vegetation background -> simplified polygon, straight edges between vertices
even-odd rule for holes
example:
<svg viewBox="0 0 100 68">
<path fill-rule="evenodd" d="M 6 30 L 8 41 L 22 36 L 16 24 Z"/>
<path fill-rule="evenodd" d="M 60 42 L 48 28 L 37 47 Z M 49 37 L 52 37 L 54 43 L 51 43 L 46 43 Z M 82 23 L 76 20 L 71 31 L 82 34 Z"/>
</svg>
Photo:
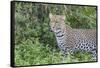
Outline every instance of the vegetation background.
<svg viewBox="0 0 100 68">
<path fill-rule="evenodd" d="M 96 28 L 96 7 L 90 6 L 84 6 L 70 5 L 52 4 L 35 3 L 19 2 L 15 2 L 15 64 L 16 66 L 31 65 L 49 64 L 53 64 L 62 63 L 62 58 L 63 58 L 57 45 L 55 37 L 53 32 L 50 31 L 49 21 L 50 23 L 49 17 L 49 13 L 63 15 L 67 16 L 66 17 L 66 21 L 65 19 L 66 24 L 72 27 L 73 28 L 80 28 L 85 29 Z M 90 61 L 90 55 L 86 53 L 84 54 L 83 54 L 78 53 L 73 56 L 71 56 L 69 55 L 65 62 L 66 63 L 79 62 L 83 62 Z"/>
</svg>

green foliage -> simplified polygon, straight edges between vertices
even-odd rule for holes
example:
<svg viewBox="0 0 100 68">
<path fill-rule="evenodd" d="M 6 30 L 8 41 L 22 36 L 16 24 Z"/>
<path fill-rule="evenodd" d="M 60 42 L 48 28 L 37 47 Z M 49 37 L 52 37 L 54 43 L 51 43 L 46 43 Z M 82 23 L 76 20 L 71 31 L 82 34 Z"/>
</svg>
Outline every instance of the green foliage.
<svg viewBox="0 0 100 68">
<path fill-rule="evenodd" d="M 49 20 L 49 13 L 57 14 L 61 14 L 66 15 L 66 21 L 65 19 L 66 24 L 67 24 L 73 28 L 95 28 L 96 26 L 96 8 L 94 7 L 79 6 L 65 5 L 58 5 L 50 4 L 32 3 L 16 2 L 15 5 L 15 63 L 17 66 L 22 65 L 32 65 L 47 64 L 51 64 L 62 63 L 62 57 L 60 51 L 57 45 L 55 37 L 53 32 L 50 31 Z M 90 61 L 89 57 L 90 57 L 87 53 L 82 55 L 81 57 L 79 53 L 78 53 L 74 55 L 76 56 L 71 56 L 69 55 L 67 59 L 66 57 L 65 63 L 78 62 L 83 62 L 84 60 L 86 61 Z M 84 58 L 82 57 L 83 55 L 84 57 Z M 76 58 L 77 57 L 79 58 Z"/>
<path fill-rule="evenodd" d="M 47 45 L 44 46 L 44 44 L 39 43 L 38 37 L 37 39 L 36 37 L 34 45 L 33 42 L 30 40 L 29 39 L 24 42 L 23 43 L 18 46 L 20 47 L 16 47 L 15 54 L 16 52 L 15 62 L 16 60 L 16 65 L 32 65 L 33 64 L 34 65 L 45 64 L 60 63 L 61 59 L 60 57 L 62 56 L 59 54 L 60 53 L 55 50 L 51 48 Z M 52 53 L 53 52 L 55 53 Z"/>
</svg>

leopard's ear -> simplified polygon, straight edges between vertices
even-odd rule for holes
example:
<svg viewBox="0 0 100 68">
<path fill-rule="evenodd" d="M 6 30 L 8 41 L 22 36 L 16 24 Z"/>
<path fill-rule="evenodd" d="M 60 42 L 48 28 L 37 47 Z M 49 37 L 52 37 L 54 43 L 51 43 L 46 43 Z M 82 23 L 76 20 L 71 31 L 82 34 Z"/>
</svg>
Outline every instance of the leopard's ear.
<svg viewBox="0 0 100 68">
<path fill-rule="evenodd" d="M 49 13 L 49 18 L 52 18 L 53 14 L 52 16 L 52 13 Z"/>
</svg>

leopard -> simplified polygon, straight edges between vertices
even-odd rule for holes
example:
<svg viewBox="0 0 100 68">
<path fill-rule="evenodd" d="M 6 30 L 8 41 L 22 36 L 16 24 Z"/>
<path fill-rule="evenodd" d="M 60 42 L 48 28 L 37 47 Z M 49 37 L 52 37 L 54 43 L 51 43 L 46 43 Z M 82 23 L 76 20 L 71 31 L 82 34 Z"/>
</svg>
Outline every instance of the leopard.
<svg viewBox="0 0 100 68">
<path fill-rule="evenodd" d="M 54 33 L 57 43 L 58 46 L 61 51 L 62 55 L 63 54 L 66 58 L 68 54 L 72 54 L 78 51 L 83 52 L 85 52 L 90 53 L 92 57 L 90 58 L 95 61 L 97 60 L 97 49 L 96 34 L 96 28 L 92 29 L 73 28 L 66 24 L 65 22 L 66 16 L 64 15 L 57 15 L 50 13 L 49 12 L 50 24 L 50 28 L 53 33 Z"/>
</svg>

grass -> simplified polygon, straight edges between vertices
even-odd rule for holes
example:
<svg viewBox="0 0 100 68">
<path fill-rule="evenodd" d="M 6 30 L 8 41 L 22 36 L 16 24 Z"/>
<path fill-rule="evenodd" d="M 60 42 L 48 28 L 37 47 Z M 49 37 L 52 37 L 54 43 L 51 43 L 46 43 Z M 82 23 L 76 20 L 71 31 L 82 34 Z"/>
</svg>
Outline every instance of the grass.
<svg viewBox="0 0 100 68">
<path fill-rule="evenodd" d="M 37 41 L 39 41 L 37 38 L 35 43 L 34 43 L 30 40 L 29 39 L 27 40 L 21 44 L 17 45 L 15 45 L 15 60 L 16 66 L 32 65 L 38 65 L 42 64 L 40 65 L 45 64 L 51 64 L 66 63 L 81 62 L 85 62 L 89 61 L 87 62 L 91 61 L 90 58 L 91 58 L 90 54 L 86 53 L 82 54 L 79 52 L 75 53 L 77 54 L 72 55 L 68 55 L 66 59 L 65 57 L 65 61 L 61 60 L 63 59 L 63 57 L 59 49 L 55 49 L 51 48 L 47 45 L 45 46 Z"/>
</svg>

